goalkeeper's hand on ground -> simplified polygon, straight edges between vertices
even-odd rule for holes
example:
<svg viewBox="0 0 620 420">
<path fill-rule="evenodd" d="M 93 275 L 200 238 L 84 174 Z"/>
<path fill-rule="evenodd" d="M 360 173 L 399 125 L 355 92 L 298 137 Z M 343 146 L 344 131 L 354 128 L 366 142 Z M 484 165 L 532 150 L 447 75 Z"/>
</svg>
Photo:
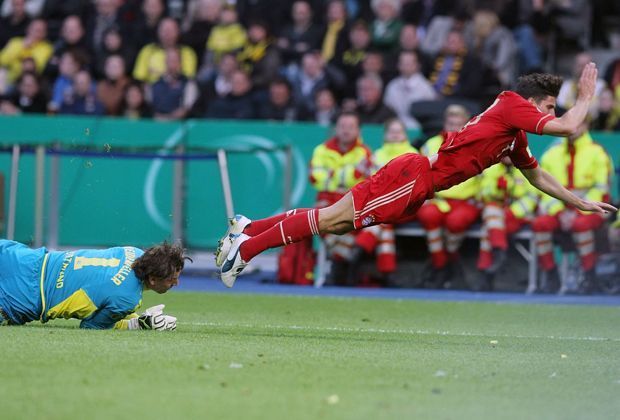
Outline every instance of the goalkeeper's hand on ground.
<svg viewBox="0 0 620 420">
<path fill-rule="evenodd" d="M 137 318 L 139 329 L 148 330 L 155 330 L 159 331 L 172 330 L 176 330 L 176 317 L 164 314 L 163 311 L 165 305 L 161 304 L 149 308 Z"/>
</svg>

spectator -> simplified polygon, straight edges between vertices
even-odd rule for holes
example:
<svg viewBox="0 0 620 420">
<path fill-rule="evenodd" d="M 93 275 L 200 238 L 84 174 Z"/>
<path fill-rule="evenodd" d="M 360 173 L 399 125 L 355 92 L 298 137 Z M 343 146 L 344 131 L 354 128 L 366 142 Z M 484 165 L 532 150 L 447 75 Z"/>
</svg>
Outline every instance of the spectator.
<svg viewBox="0 0 620 420">
<path fill-rule="evenodd" d="M 121 107 L 121 115 L 130 119 L 147 118 L 152 116 L 152 110 L 146 101 L 142 85 L 138 82 L 131 82 L 127 87 L 125 91 L 123 101 Z"/>
<path fill-rule="evenodd" d="M 237 59 L 240 63 L 242 69 L 251 75 L 253 88 L 257 90 L 266 89 L 271 81 L 278 75 L 280 64 L 280 59 L 279 52 L 272 43 L 267 26 L 264 22 L 258 21 L 254 21 L 248 25 L 248 38 L 243 48 L 237 55 Z"/>
<path fill-rule="evenodd" d="M 516 16 L 518 20 L 516 25 L 512 30 L 518 49 L 518 67 L 519 73 L 525 73 L 537 71 L 543 67 L 543 59 L 545 44 L 544 35 L 549 32 L 553 26 L 549 14 L 550 7 L 545 7 L 545 0 L 531 0 L 518 2 L 518 9 Z"/>
<path fill-rule="evenodd" d="M 50 43 L 46 39 L 47 26 L 44 20 L 40 19 L 35 19 L 28 26 L 26 36 L 12 38 L 0 52 L 0 67 L 5 67 L 8 71 L 8 78 L 10 82 L 17 80 L 21 74 L 22 70 L 22 60 L 28 57 L 32 57 L 36 63 L 37 71 L 40 74 L 43 70 L 52 53 L 53 49 Z"/>
<path fill-rule="evenodd" d="M 419 101 L 430 100 L 435 100 L 438 96 L 429 81 L 421 74 L 418 61 L 417 56 L 414 52 L 402 52 L 399 57 L 398 66 L 400 76 L 391 81 L 387 86 L 384 99 L 384 103 L 395 111 L 401 121 L 410 129 L 420 127 L 418 121 L 410 115 L 410 110 L 411 104 Z"/>
<path fill-rule="evenodd" d="M 81 17 L 83 23 L 85 28 L 89 28 L 91 23 L 90 16 L 93 11 L 93 5 L 94 1 L 72 0 L 45 0 L 43 8 L 40 17 L 46 20 L 48 24 L 48 33 L 52 39 L 55 39 L 60 32 L 62 24 L 67 16 L 75 15 Z M 87 34 L 86 38 L 89 48 L 91 48 L 90 38 Z"/>
<path fill-rule="evenodd" d="M 95 92 L 95 86 L 89 73 L 85 70 L 81 70 L 76 74 L 74 82 L 74 87 L 71 95 L 64 98 L 59 111 L 60 114 L 82 115 L 93 115 L 100 116 L 104 114 L 104 109 L 103 105 L 97 98 Z"/>
<path fill-rule="evenodd" d="M 400 8 L 400 0 L 372 0 L 372 8 L 377 18 L 372 23 L 372 43 L 374 47 L 388 53 L 392 52 L 398 48 L 400 33 L 402 27 L 402 23 L 399 18 Z"/>
<path fill-rule="evenodd" d="M 115 27 L 111 27 L 106 31 L 104 35 L 102 48 L 97 53 L 94 58 L 94 72 L 97 77 L 104 77 L 106 59 L 112 55 L 118 55 L 122 57 L 124 61 L 126 70 L 133 68 L 135 52 L 133 45 L 129 45 L 122 37 L 119 28 Z"/>
<path fill-rule="evenodd" d="M 287 25 L 280 34 L 276 44 L 280 50 L 284 65 L 289 67 L 287 72 L 288 78 L 294 78 L 299 68 L 299 63 L 303 55 L 308 52 L 320 48 L 323 33 L 320 27 L 312 22 L 313 13 L 310 4 L 306 1 L 294 1 L 291 12 L 292 24 Z"/>
<path fill-rule="evenodd" d="M 415 52 L 417 55 L 420 63 L 420 67 L 423 74 L 427 74 L 430 67 L 432 59 L 424 52 L 420 48 L 420 39 L 419 39 L 416 26 L 412 24 L 406 24 L 402 26 L 399 36 L 399 52 L 390 55 L 388 61 L 388 66 L 391 70 L 397 67 L 398 56 L 401 51 L 408 51 Z"/>
<path fill-rule="evenodd" d="M 119 18 L 118 13 L 120 2 L 116 0 L 95 0 L 95 13 L 90 15 L 86 23 L 87 33 L 87 37 L 92 54 L 96 54 L 102 49 L 104 34 L 112 27 L 120 28 L 123 37 L 129 37 L 127 30 L 122 24 Z"/>
<path fill-rule="evenodd" d="M 420 49 L 426 54 L 430 56 L 434 56 L 438 54 L 445 44 L 449 32 L 453 30 L 460 31 L 471 31 L 471 20 L 470 16 L 465 9 L 460 9 L 449 15 L 438 15 L 433 18 L 423 38 L 420 42 Z"/>
<path fill-rule="evenodd" d="M 328 88 L 322 88 L 316 92 L 314 110 L 312 111 L 305 110 L 300 117 L 300 119 L 314 122 L 321 126 L 328 127 L 334 124 L 340 112 L 337 103 L 333 94 Z"/>
<path fill-rule="evenodd" d="M 73 85 L 75 77 L 85 63 L 79 54 L 79 52 L 70 50 L 63 53 L 61 56 L 59 64 L 59 76 L 55 81 L 53 87 L 51 100 L 48 107 L 48 110 L 53 113 L 59 110 L 64 100 L 72 96 L 73 94 Z"/>
<path fill-rule="evenodd" d="M 394 111 L 385 105 L 382 100 L 383 87 L 383 83 L 380 77 L 374 74 L 367 74 L 360 77 L 357 81 L 357 102 L 355 110 L 363 124 L 369 123 L 384 124 L 388 119 L 396 117 Z"/>
<path fill-rule="evenodd" d="M 247 36 L 245 29 L 238 21 L 238 17 L 234 8 L 226 7 L 221 11 L 219 23 L 213 27 L 207 42 L 207 55 L 205 59 L 207 65 L 211 67 L 218 63 L 220 58 L 223 54 L 240 50 L 246 42 Z"/>
<path fill-rule="evenodd" d="M 129 80 L 126 75 L 125 60 L 119 55 L 110 55 L 105 62 L 104 78 L 97 83 L 97 96 L 104 106 L 105 111 L 107 115 L 119 115 L 121 110 L 121 106 L 126 89 L 129 84 Z"/>
<path fill-rule="evenodd" d="M 347 27 L 347 12 L 344 0 L 330 0 L 327 6 L 327 22 L 321 49 L 321 54 L 324 61 L 329 62 L 335 56 L 341 56 L 343 52 L 347 47 L 347 39 L 349 31 Z"/>
<path fill-rule="evenodd" d="M 250 78 L 245 72 L 238 70 L 233 73 L 231 82 L 231 92 L 226 96 L 222 98 L 217 98 L 209 107 L 207 113 L 207 118 L 232 119 L 251 119 L 255 117 L 254 102 L 251 92 L 252 87 Z"/>
<path fill-rule="evenodd" d="M 501 86 L 506 87 L 511 85 L 516 75 L 515 66 L 516 45 L 512 33 L 506 28 L 500 25 L 498 16 L 493 12 L 486 10 L 479 10 L 474 16 L 472 27 L 472 32 L 469 37 L 469 47 L 478 57 L 481 61 L 491 72 L 488 76 L 489 79 L 496 78 Z"/>
<path fill-rule="evenodd" d="M 286 121 L 288 122 L 297 120 L 298 114 L 297 109 L 293 103 L 290 84 L 286 79 L 280 78 L 271 82 L 269 89 L 269 99 L 267 103 L 261 105 L 257 111 L 257 117 L 260 119 L 280 121 Z"/>
<path fill-rule="evenodd" d="M 335 203 L 345 195 L 347 191 L 370 175 L 371 165 L 371 151 L 362 141 L 360 135 L 360 121 L 355 114 L 344 112 L 338 116 L 335 128 L 335 135 L 314 149 L 310 165 L 310 182 L 317 191 L 316 207 L 326 207 Z M 344 235 L 327 234 L 323 236 L 329 256 L 332 260 L 331 281 L 335 283 L 341 283 L 346 282 L 349 263 L 353 257 L 352 252 L 356 232 L 350 232 Z"/>
<path fill-rule="evenodd" d="M 598 108 L 598 115 L 591 125 L 593 130 L 602 131 L 620 131 L 620 100 L 616 97 L 615 97 L 610 89 L 605 89 L 600 93 Z"/>
<path fill-rule="evenodd" d="M 144 0 L 137 20 L 133 25 L 133 33 L 132 42 L 134 49 L 139 50 L 147 44 L 156 43 L 158 38 L 158 29 L 160 23 L 164 17 L 165 8 L 163 0 Z"/>
<path fill-rule="evenodd" d="M 560 286 L 559 276 L 555 261 L 553 249 L 553 232 L 560 230 L 571 235 L 579 256 L 584 279 L 580 286 L 580 291 L 587 294 L 594 292 L 597 288 L 595 269 L 597 258 L 594 233 L 605 221 L 604 215 L 597 213 L 583 213 L 566 205 L 559 200 L 541 192 L 538 215 L 531 224 L 535 235 L 539 265 L 542 272 L 543 292 L 556 293 Z M 613 168 L 613 164 L 605 149 L 593 140 L 588 130 L 588 123 L 583 121 L 572 135 L 553 144 L 543 155 L 540 161 L 540 166 L 554 177 L 562 185 L 582 197 L 596 201 L 609 201 L 610 187 L 609 183 Z"/>
<path fill-rule="evenodd" d="M 594 60 L 589 52 L 583 52 L 576 55 L 574 60 L 572 77 L 564 80 L 559 92 L 556 105 L 566 110 L 570 108 L 575 104 L 577 92 L 577 84 L 582 71 L 586 64 Z M 598 115 L 598 105 L 601 92 L 605 89 L 606 85 L 605 81 L 600 78 L 597 80 L 594 97 L 590 104 L 589 110 L 589 114 L 592 118 L 596 118 Z"/>
<path fill-rule="evenodd" d="M 30 19 L 26 11 L 25 4 L 25 0 L 5 0 L 3 5 L 11 5 L 11 12 L 6 14 L 3 13 L 0 19 L 0 49 L 4 48 L 6 44 L 11 38 L 22 37 L 25 35 L 27 27 L 30 21 Z"/>
<path fill-rule="evenodd" d="M 0 114 L 7 114 L 11 115 L 25 113 L 46 113 L 47 100 L 41 89 L 41 85 L 36 73 L 30 72 L 23 72 L 17 83 L 18 89 L 14 93 L 4 100 L 0 100 Z"/>
<path fill-rule="evenodd" d="M 179 49 L 181 55 L 182 73 L 186 78 L 192 78 L 196 75 L 197 59 L 195 53 L 190 47 L 178 44 L 179 34 L 179 28 L 177 22 L 171 18 L 164 18 L 160 23 L 158 29 L 158 43 L 152 43 L 145 46 L 139 52 L 134 68 L 133 75 L 136 80 L 152 83 L 156 82 L 162 75 L 165 71 L 166 61 L 166 50 L 173 48 Z"/>
<path fill-rule="evenodd" d="M 203 80 L 202 69 L 199 75 L 200 90 L 200 94 L 192 112 L 196 116 L 200 117 L 204 116 L 209 104 L 216 99 L 226 97 L 232 91 L 232 76 L 239 69 L 239 65 L 234 54 L 228 53 L 222 56 L 218 64 L 216 72 L 211 74 L 206 80 Z"/>
<path fill-rule="evenodd" d="M 188 5 L 188 17 L 183 25 L 187 28 L 182 35 L 182 42 L 194 49 L 195 53 L 201 62 L 205 52 L 207 41 L 212 30 L 219 20 L 222 9 L 222 0 L 195 0 Z"/>
<path fill-rule="evenodd" d="M 335 57 L 332 61 L 334 65 L 343 71 L 348 81 L 353 81 L 358 79 L 362 74 L 362 63 L 367 53 L 371 40 L 371 36 L 367 26 L 364 22 L 359 21 L 351 26 L 349 33 L 350 47 L 340 56 Z M 348 82 L 344 93 L 345 97 L 351 97 L 355 96 L 355 86 Z"/>
<path fill-rule="evenodd" d="M 3 2 L 2 7 L 0 11 L 0 15 L 4 18 L 12 15 L 17 10 L 23 9 L 29 17 L 37 17 L 41 14 L 45 1 L 46 0 L 26 0 L 19 2 L 9 0 Z"/>
<path fill-rule="evenodd" d="M 614 60 L 609 64 L 605 70 L 604 75 L 604 79 L 608 87 L 616 97 L 620 98 L 620 57 Z"/>
<path fill-rule="evenodd" d="M 454 30 L 449 33 L 444 46 L 441 51 L 435 58 L 433 62 L 429 77 L 430 82 L 437 93 L 445 97 L 453 96 L 458 97 L 474 97 L 479 93 L 482 82 L 482 75 L 480 71 L 481 64 L 475 56 L 469 53 L 466 47 L 462 33 L 456 30 Z"/>
<path fill-rule="evenodd" d="M 59 39 L 54 43 L 54 47 L 52 55 L 46 66 L 45 71 L 46 76 L 51 79 L 55 79 L 58 74 L 58 67 L 61 55 L 69 49 L 78 50 L 83 57 L 88 57 L 89 52 L 81 19 L 77 16 L 70 14 L 63 22 Z"/>
<path fill-rule="evenodd" d="M 292 81 L 293 91 L 293 95 L 297 106 L 304 109 L 304 112 L 314 112 L 314 97 L 317 91 L 324 88 L 340 88 L 344 86 L 345 81 L 342 75 L 325 66 L 321 56 L 315 52 L 305 53 L 302 59 L 302 68 L 297 78 Z"/>
<path fill-rule="evenodd" d="M 403 21 L 414 24 L 425 32 L 430 23 L 435 16 L 446 16 L 452 14 L 457 4 L 452 0 L 434 0 L 432 1 L 403 1 L 403 5 L 401 15 L 403 17 Z"/>
<path fill-rule="evenodd" d="M 365 56 L 362 62 L 362 74 L 375 74 L 379 75 L 384 83 L 385 84 L 390 81 L 393 77 L 390 71 L 386 69 L 385 62 L 383 56 L 380 52 L 374 51 L 368 51 Z"/>
<path fill-rule="evenodd" d="M 288 14 L 291 4 L 291 0 L 235 0 L 228 3 L 234 3 L 237 11 L 240 17 L 239 19 L 246 28 L 252 19 L 261 18 L 266 20 L 267 24 L 270 28 L 274 28 L 287 22 Z"/>
<path fill-rule="evenodd" d="M 195 82 L 189 79 L 181 73 L 181 55 L 178 49 L 171 48 L 166 50 L 166 71 L 158 81 L 150 87 L 150 93 L 152 106 L 155 118 L 162 120 L 176 120 L 184 118 L 192 108 L 196 99 L 198 91 Z"/>
</svg>

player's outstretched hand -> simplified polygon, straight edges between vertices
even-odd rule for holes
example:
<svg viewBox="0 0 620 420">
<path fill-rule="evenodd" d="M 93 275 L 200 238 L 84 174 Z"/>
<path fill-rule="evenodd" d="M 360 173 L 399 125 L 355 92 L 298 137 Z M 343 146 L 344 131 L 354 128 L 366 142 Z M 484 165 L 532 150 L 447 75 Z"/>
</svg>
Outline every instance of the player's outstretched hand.
<svg viewBox="0 0 620 420">
<path fill-rule="evenodd" d="M 595 63 L 589 62 L 584 68 L 580 77 L 578 88 L 578 97 L 585 100 L 590 101 L 594 97 L 596 86 L 598 72 Z"/>
<path fill-rule="evenodd" d="M 157 330 L 158 331 L 175 330 L 176 326 L 177 318 L 172 316 L 163 314 L 164 304 L 160 304 L 153 307 L 148 308 L 144 313 L 139 316 L 139 324 L 141 329 Z"/>
<path fill-rule="evenodd" d="M 580 205 L 579 210 L 592 212 L 599 213 L 606 213 L 617 212 L 618 210 L 617 208 L 607 203 L 601 202 L 595 202 L 586 200 Z"/>
</svg>

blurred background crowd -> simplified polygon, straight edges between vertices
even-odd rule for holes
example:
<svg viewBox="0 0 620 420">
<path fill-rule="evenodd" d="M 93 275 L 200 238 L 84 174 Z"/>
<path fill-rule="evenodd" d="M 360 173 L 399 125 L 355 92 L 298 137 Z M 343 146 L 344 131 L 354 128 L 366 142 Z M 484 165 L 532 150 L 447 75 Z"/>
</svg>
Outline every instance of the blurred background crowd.
<svg viewBox="0 0 620 420">
<path fill-rule="evenodd" d="M 430 131 L 441 129 L 441 117 L 446 101 L 463 103 L 472 113 L 480 110 L 502 89 L 511 88 L 519 74 L 536 71 L 556 71 L 568 77 L 559 99 L 560 107 L 570 107 L 575 96 L 574 77 L 593 56 L 601 68 L 601 80 L 591 117 L 595 130 L 616 130 L 620 128 L 620 6 L 616 2 L 575 0 L 227 0 L 0 0 L 0 114 L 33 113 L 105 115 L 165 119 L 200 118 L 311 121 L 328 126 L 340 111 L 357 111 L 363 123 L 381 123 L 397 115 L 409 129 L 423 127 Z"/>
</svg>

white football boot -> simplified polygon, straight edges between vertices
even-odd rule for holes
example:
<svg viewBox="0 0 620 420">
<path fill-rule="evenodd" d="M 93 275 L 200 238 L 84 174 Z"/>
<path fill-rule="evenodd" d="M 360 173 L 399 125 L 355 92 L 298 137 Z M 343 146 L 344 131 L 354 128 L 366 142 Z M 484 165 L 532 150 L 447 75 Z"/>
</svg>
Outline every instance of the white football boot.
<svg viewBox="0 0 620 420">
<path fill-rule="evenodd" d="M 243 261 L 241 257 L 240 250 L 240 245 L 251 237 L 242 233 L 241 234 L 231 235 L 231 240 L 232 242 L 225 260 L 221 268 L 221 280 L 229 288 L 233 286 L 237 277 L 243 270 L 247 266 L 247 262 Z"/>
<path fill-rule="evenodd" d="M 229 227 L 225 235 L 219 240 L 217 249 L 215 253 L 216 265 L 217 267 L 221 267 L 226 259 L 230 250 L 234 236 L 242 233 L 246 226 L 250 225 L 251 220 L 242 215 L 237 215 L 229 220 Z"/>
</svg>

